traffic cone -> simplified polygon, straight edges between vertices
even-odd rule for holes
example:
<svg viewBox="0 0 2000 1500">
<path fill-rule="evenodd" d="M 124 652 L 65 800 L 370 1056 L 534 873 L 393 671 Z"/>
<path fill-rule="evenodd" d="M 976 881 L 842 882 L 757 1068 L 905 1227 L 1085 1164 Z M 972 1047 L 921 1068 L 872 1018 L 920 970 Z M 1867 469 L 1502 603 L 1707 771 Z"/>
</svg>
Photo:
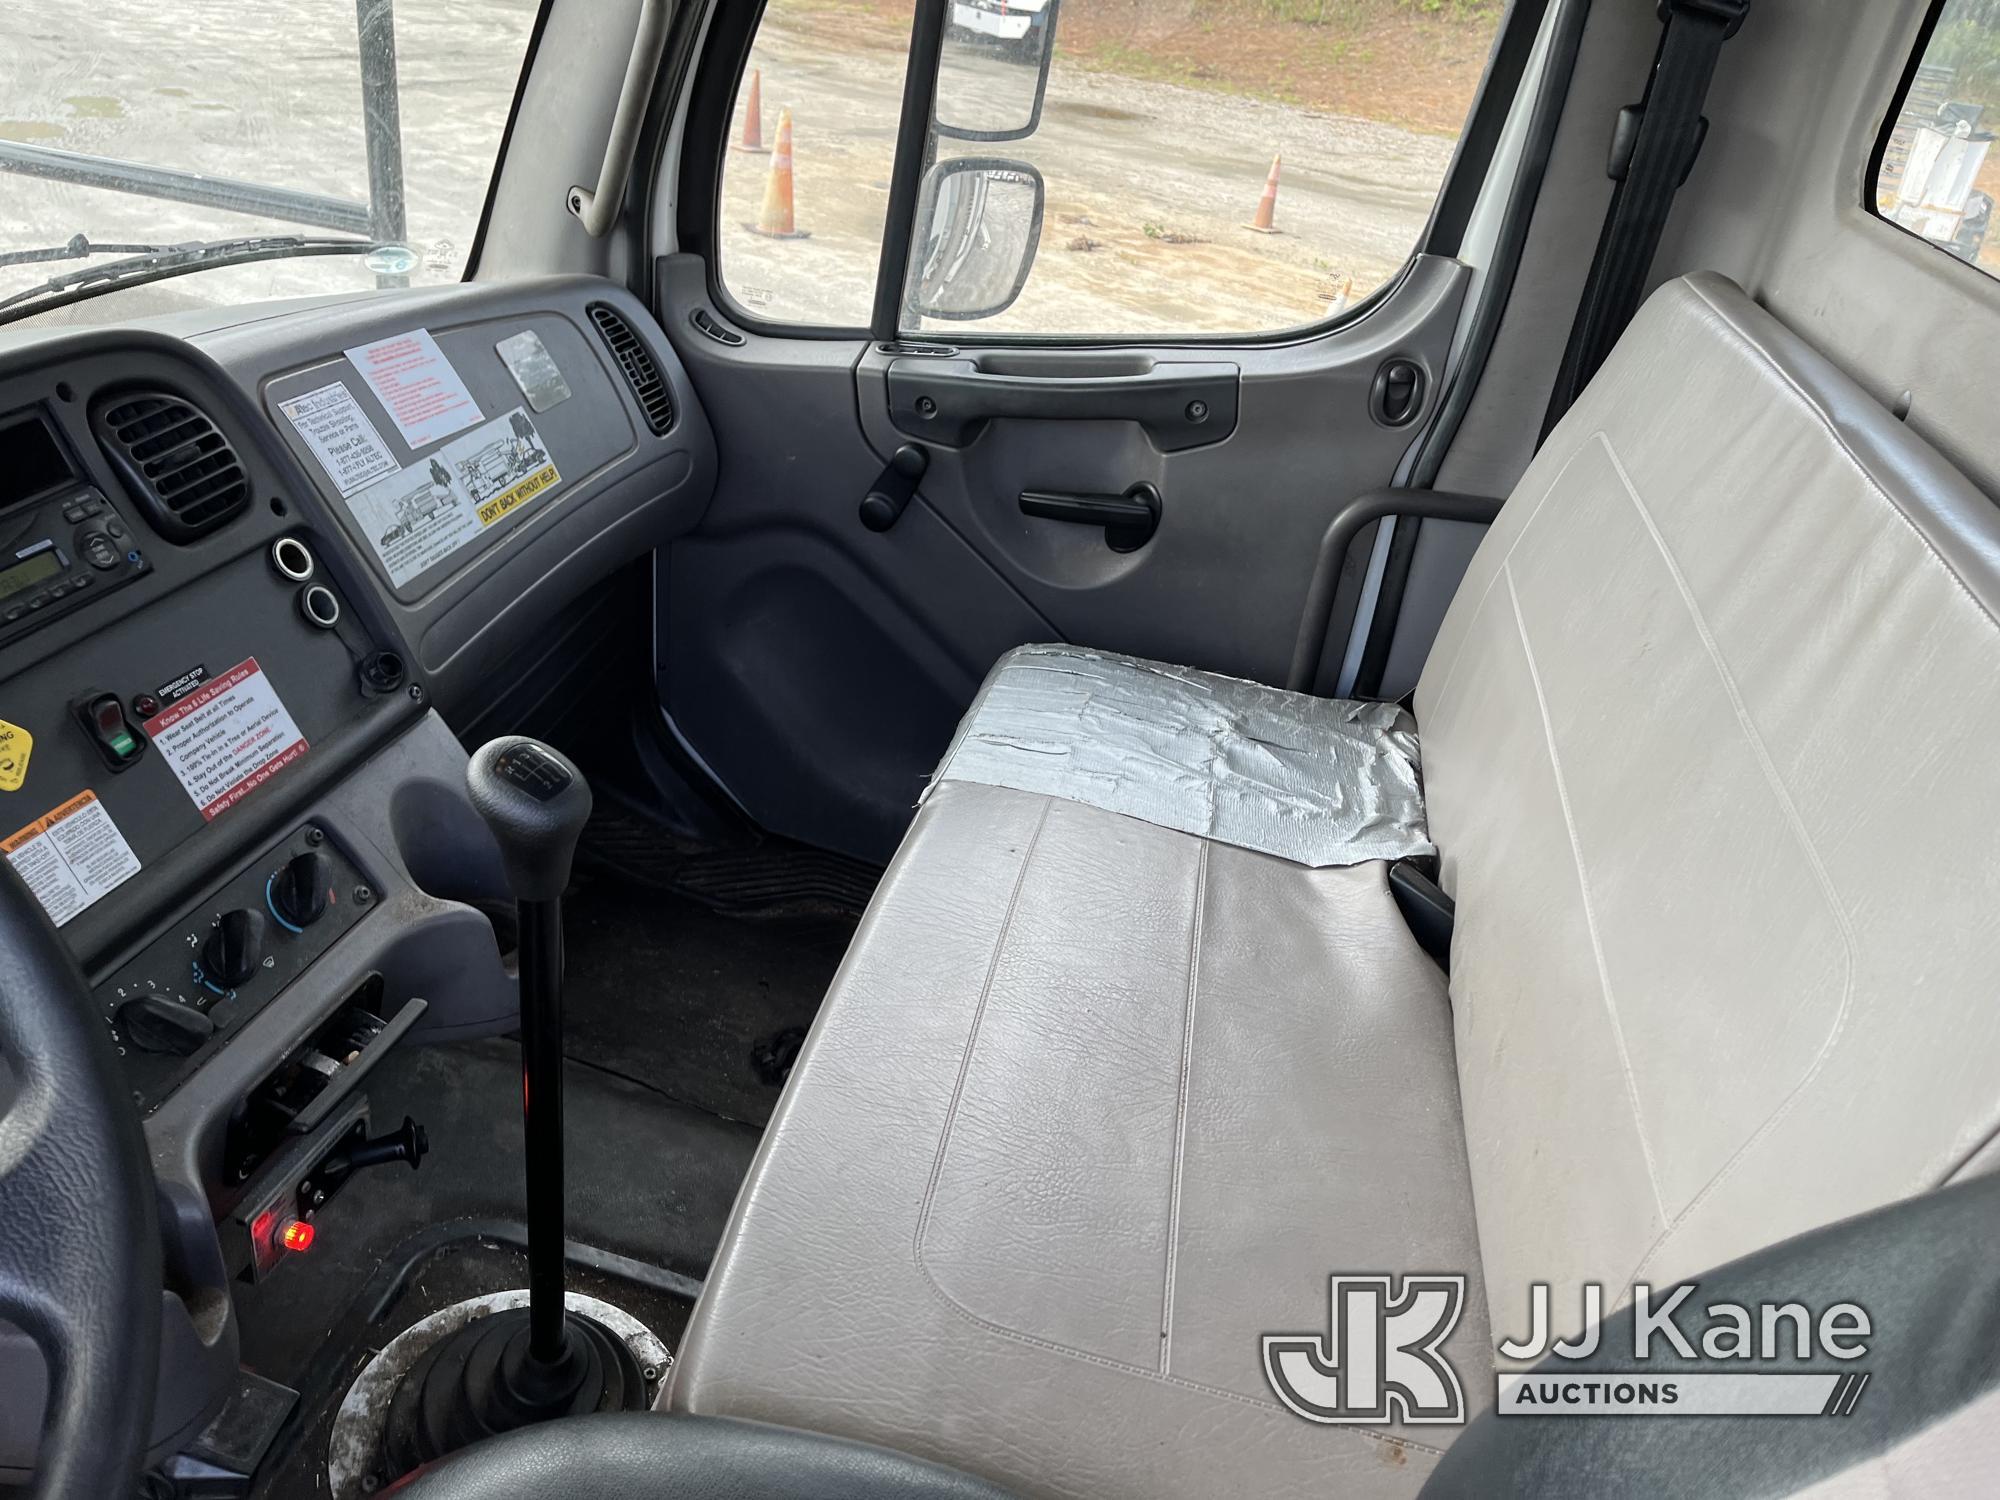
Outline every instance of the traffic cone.
<svg viewBox="0 0 2000 1500">
<path fill-rule="evenodd" d="M 761 128 L 761 69 L 755 69 L 752 73 L 746 99 L 743 124 L 738 149 L 746 153 L 767 154 L 769 149 L 763 142 Z"/>
<path fill-rule="evenodd" d="M 1253 220 L 1244 227 L 1256 232 L 1266 234 L 1278 234 L 1283 232 L 1273 226 L 1282 157 L 1282 152 L 1275 155 Z"/>
<path fill-rule="evenodd" d="M 757 234 L 776 239 L 806 238 L 807 234 L 795 227 L 793 171 L 793 133 L 789 108 L 782 108 L 778 118 L 775 149 L 758 222 L 749 226 Z"/>
</svg>

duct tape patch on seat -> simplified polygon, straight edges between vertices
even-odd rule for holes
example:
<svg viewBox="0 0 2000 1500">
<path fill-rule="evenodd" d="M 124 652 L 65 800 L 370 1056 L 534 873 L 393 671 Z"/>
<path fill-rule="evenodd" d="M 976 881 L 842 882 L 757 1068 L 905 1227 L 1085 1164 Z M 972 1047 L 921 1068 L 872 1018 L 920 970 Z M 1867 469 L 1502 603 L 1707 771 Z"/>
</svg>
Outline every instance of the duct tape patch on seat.
<svg viewBox="0 0 2000 1500">
<path fill-rule="evenodd" d="M 1415 722 L 1397 704 L 1326 700 L 1188 668 L 1067 646 L 1037 645 L 1011 651 L 988 678 L 932 782 L 974 782 L 1059 797 L 1316 868 L 1433 853 L 1424 817 Z"/>
</svg>

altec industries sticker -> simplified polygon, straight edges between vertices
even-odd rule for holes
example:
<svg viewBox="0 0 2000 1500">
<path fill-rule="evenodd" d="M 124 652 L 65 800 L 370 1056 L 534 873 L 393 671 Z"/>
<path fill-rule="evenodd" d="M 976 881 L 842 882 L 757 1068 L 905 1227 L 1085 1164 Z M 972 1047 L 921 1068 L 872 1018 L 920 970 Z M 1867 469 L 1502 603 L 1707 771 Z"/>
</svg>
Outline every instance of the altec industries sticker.
<svg viewBox="0 0 2000 1500">
<path fill-rule="evenodd" d="M 199 686 L 142 725 L 206 820 L 211 821 L 308 751 L 308 744 L 254 657 Z"/>
<path fill-rule="evenodd" d="M 554 489 L 562 479 L 542 436 L 525 409 L 517 406 L 504 416 L 488 422 L 396 473 L 347 498 L 349 511 L 398 588 L 477 540 L 489 527 L 524 504 Z"/>
<path fill-rule="evenodd" d="M 94 792 L 85 790 L 0 842 L 0 849 L 56 925 L 62 926 L 140 870 L 141 863 Z"/>
</svg>

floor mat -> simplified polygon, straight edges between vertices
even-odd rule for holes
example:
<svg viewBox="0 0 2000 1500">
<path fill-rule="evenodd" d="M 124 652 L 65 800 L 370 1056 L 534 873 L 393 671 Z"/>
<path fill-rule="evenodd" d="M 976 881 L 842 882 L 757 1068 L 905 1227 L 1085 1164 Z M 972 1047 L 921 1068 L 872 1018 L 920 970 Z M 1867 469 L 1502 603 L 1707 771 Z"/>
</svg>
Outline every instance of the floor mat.
<svg viewBox="0 0 2000 1500">
<path fill-rule="evenodd" d="M 882 874 L 880 867 L 843 855 L 768 836 L 741 847 L 710 848 L 679 839 L 643 815 L 632 813 L 608 798 L 592 815 L 579 848 L 578 864 L 622 881 L 693 899 L 726 915 L 756 917 L 829 915 L 855 917 L 865 908 Z"/>
<path fill-rule="evenodd" d="M 842 913 L 734 918 L 682 897 L 599 874 L 582 876 L 565 903 L 566 1040 L 569 1057 L 652 1089 L 681 1104 L 758 1125 L 768 1120 L 804 1028 L 809 1025 L 854 932 L 855 917 Z"/>
</svg>

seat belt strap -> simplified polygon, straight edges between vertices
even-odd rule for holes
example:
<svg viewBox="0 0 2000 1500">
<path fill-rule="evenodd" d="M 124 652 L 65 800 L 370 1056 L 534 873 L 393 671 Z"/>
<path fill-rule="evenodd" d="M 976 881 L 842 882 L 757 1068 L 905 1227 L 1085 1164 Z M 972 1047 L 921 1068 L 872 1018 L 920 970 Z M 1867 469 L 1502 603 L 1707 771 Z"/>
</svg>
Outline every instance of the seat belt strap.
<svg viewBox="0 0 2000 1500">
<path fill-rule="evenodd" d="M 1543 431 L 1544 438 L 1592 378 L 1636 312 L 1676 193 L 1691 170 L 1707 127 L 1701 111 L 1723 43 L 1740 28 L 1751 0 L 1661 0 L 1662 38 L 1642 103 L 1621 111 L 1607 172 L 1617 181 L 1556 383 Z"/>
</svg>

